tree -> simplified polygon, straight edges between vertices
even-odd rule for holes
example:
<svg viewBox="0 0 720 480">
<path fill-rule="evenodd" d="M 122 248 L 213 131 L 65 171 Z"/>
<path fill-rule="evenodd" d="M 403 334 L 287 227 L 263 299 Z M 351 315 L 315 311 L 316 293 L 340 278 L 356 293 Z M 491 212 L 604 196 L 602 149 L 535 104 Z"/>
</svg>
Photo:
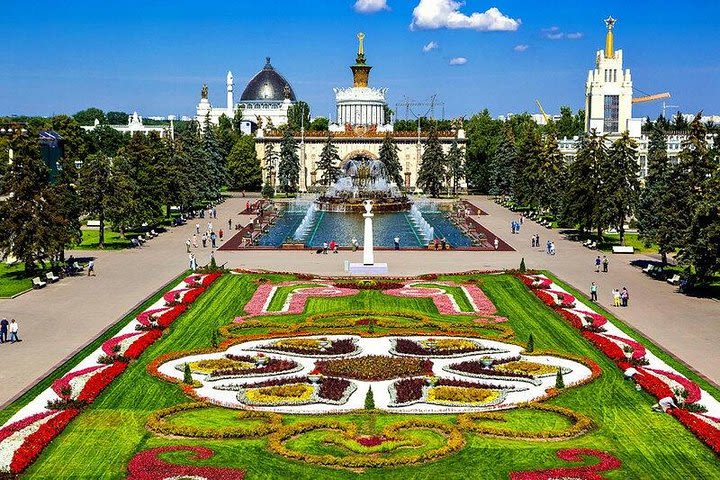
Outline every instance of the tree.
<svg viewBox="0 0 720 480">
<path fill-rule="evenodd" d="M 683 251 L 681 257 L 683 263 L 691 266 L 700 282 L 707 281 L 712 274 L 720 271 L 720 168 L 717 168 L 713 175 L 707 179 L 703 189 L 704 195 L 696 207 L 691 223 L 688 236 L 690 240 Z"/>
<path fill-rule="evenodd" d="M 483 192 L 489 191 L 490 162 L 502 137 L 502 129 L 503 125 L 501 121 L 492 119 L 487 108 L 480 113 L 472 116 L 467 122 L 466 134 L 468 139 L 466 169 L 466 175 L 468 187 Z"/>
<path fill-rule="evenodd" d="M 256 191 L 261 187 L 262 181 L 262 172 L 259 160 L 255 148 L 254 136 L 246 135 L 242 135 L 236 142 L 227 158 L 227 167 L 230 185 L 234 189 L 244 191 L 248 190 L 252 191 Z"/>
<path fill-rule="evenodd" d="M 286 193 L 293 193 L 297 192 L 298 188 L 300 172 L 300 160 L 297 152 L 298 146 L 293 134 L 292 130 L 289 126 L 285 128 L 281 142 L 280 161 L 278 169 L 278 178 L 281 189 Z"/>
<path fill-rule="evenodd" d="M 105 235 L 105 223 L 108 217 L 114 217 L 113 212 L 121 208 L 122 203 L 127 200 L 125 196 L 127 189 L 122 189 L 123 183 L 118 181 L 113 174 L 112 160 L 107 156 L 102 153 L 88 156 L 81 168 L 78 185 L 78 195 L 84 211 L 91 215 L 96 215 L 99 221 L 99 247 L 104 249 Z"/>
<path fill-rule="evenodd" d="M 112 125 L 126 125 L 128 122 L 128 117 L 130 116 L 128 113 L 120 111 L 110 111 L 106 113 L 106 118 L 107 124 Z"/>
<path fill-rule="evenodd" d="M 37 139 L 33 136 L 16 135 L 11 139 L 10 144 L 13 151 L 13 160 L 8 169 L 3 195 L 12 195 L 12 201 L 0 201 L 0 228 L 4 234 L 0 236 L 0 249 L 6 254 L 12 254 L 24 263 L 26 271 L 31 272 L 35 270 L 37 261 L 42 260 L 49 254 L 51 259 L 58 252 L 57 231 L 65 229 L 65 217 L 58 215 L 57 198 L 49 182 L 49 169 L 41 158 Z"/>
<path fill-rule="evenodd" d="M 525 350 L 528 353 L 530 353 L 534 351 L 534 338 L 532 333 L 530 333 L 527 344 Z"/>
<path fill-rule="evenodd" d="M 452 142 L 446 157 L 447 167 L 447 184 L 452 186 L 452 193 L 453 195 L 457 194 L 457 187 L 465 175 L 465 152 L 458 144 L 456 136 Z"/>
<path fill-rule="evenodd" d="M 316 168 L 322 171 L 322 175 L 320 179 L 320 184 L 326 186 L 333 184 L 339 177 L 339 169 L 338 165 L 340 160 L 337 147 L 332 142 L 332 136 L 328 135 L 325 145 L 324 145 Z"/>
<path fill-rule="evenodd" d="M 104 113 L 101 109 L 95 107 L 91 107 L 84 110 L 82 110 L 74 114 L 73 117 L 79 124 L 85 126 L 89 126 L 94 125 L 96 119 L 102 124 L 107 123 L 106 117 Z M 125 117 L 125 122 L 127 122 L 127 117 Z"/>
<path fill-rule="evenodd" d="M 600 221 L 601 225 L 610 225 L 616 227 L 619 233 L 620 244 L 624 244 L 625 222 L 634 212 L 639 198 L 639 167 L 637 159 L 637 147 L 635 141 L 629 137 L 629 133 L 625 131 L 613 144 L 608 153 L 607 160 L 601 170 L 602 183 L 601 188 Z"/>
<path fill-rule="evenodd" d="M 225 153 L 217 137 L 215 129 L 210 124 L 209 117 L 206 117 L 202 138 L 202 152 L 203 156 L 202 161 L 206 162 L 208 169 L 208 175 L 205 179 L 207 186 L 207 191 L 208 197 L 213 199 L 218 197 L 221 189 L 227 182 L 226 157 L 227 153 Z"/>
<path fill-rule="evenodd" d="M 387 178 L 395 183 L 398 187 L 402 188 L 404 185 L 402 178 L 402 169 L 398 153 L 399 149 L 395 143 L 393 137 L 387 132 L 379 149 L 379 159 L 384 165 L 386 170 Z"/>
<path fill-rule="evenodd" d="M 567 186 L 563 197 L 562 214 L 563 222 L 572 225 L 578 225 L 581 231 L 590 231 L 596 226 L 598 230 L 598 240 L 602 240 L 602 231 L 603 227 L 599 221 L 599 208 L 601 200 L 601 186 L 600 167 L 606 162 L 607 152 L 604 136 L 598 135 L 594 128 L 590 133 L 583 138 L 575 160 L 568 168 Z"/>
<path fill-rule="evenodd" d="M 512 192 L 512 188 L 514 175 L 514 168 L 517 160 L 516 150 L 512 131 L 509 127 L 505 127 L 503 134 L 495 150 L 491 156 L 488 167 L 488 181 L 489 193 L 496 195 L 508 195 Z"/>
<path fill-rule="evenodd" d="M 657 122 L 650 132 L 647 162 L 647 176 L 645 182 L 645 187 L 641 190 L 637 214 L 640 238 L 649 243 L 656 243 L 664 264 L 667 264 L 667 254 L 682 246 L 683 232 L 690 223 L 693 213 L 684 208 L 678 208 L 684 201 L 685 193 L 682 186 L 684 182 L 679 177 L 683 174 L 681 168 L 674 167 L 670 164 L 667 154 L 667 145 L 665 131 L 658 127 Z"/>
<path fill-rule="evenodd" d="M 291 129 L 294 132 L 300 131 L 303 126 L 308 130 L 311 124 L 310 119 L 310 109 L 307 103 L 303 101 L 297 101 L 288 108 L 287 115 L 288 120 L 287 127 Z"/>
<path fill-rule="evenodd" d="M 364 406 L 366 410 L 371 410 L 375 409 L 374 395 L 373 393 L 372 386 L 370 386 L 367 391 L 365 399 Z"/>
<path fill-rule="evenodd" d="M 324 117 L 316 117 L 310 122 L 309 129 L 311 131 L 328 131 L 329 126 L 329 122 L 328 118 Z"/>
<path fill-rule="evenodd" d="M 432 196 L 438 197 L 443 188 L 443 182 L 446 177 L 446 159 L 435 129 L 431 128 L 424 146 L 424 151 L 422 155 L 420 168 L 418 174 L 417 185 Z"/>
<path fill-rule="evenodd" d="M 100 125 L 87 133 L 87 144 L 89 153 L 94 154 L 101 153 L 110 157 L 114 157 L 121 148 L 127 145 L 130 138 L 130 134 L 124 134 L 107 125 Z"/>
<path fill-rule="evenodd" d="M 548 210 L 554 215 L 558 215 L 561 208 L 562 200 L 562 196 L 565 187 L 567 172 L 567 166 L 564 157 L 559 148 L 556 135 L 550 133 L 545 136 L 541 152 L 541 170 L 539 196 L 539 203 L 541 207 Z"/>
<path fill-rule="evenodd" d="M 265 148 L 263 159 L 263 167 L 266 172 L 266 180 L 265 178 L 266 185 L 273 186 L 273 175 L 275 171 L 276 163 L 278 159 L 278 154 L 274 150 L 274 145 L 268 142 L 264 144 Z"/>
<path fill-rule="evenodd" d="M 541 206 L 542 182 L 544 177 L 542 156 L 543 154 L 543 146 L 539 131 L 535 128 L 526 132 L 525 140 L 520 144 L 516 158 L 515 170 L 513 178 L 513 194 L 517 201 L 522 205 L 529 206 L 534 209 L 539 209 Z"/>
<path fill-rule="evenodd" d="M 577 115 L 574 115 L 571 108 L 567 106 L 562 106 L 560 109 L 560 118 L 556 123 L 557 138 L 571 138 L 582 135 L 584 131 L 584 113 L 583 109 L 578 111 Z"/>
<path fill-rule="evenodd" d="M 689 125 L 687 121 L 683 115 L 681 111 L 678 110 L 673 118 L 673 122 L 671 128 L 676 131 L 684 131 L 688 129 Z"/>
</svg>

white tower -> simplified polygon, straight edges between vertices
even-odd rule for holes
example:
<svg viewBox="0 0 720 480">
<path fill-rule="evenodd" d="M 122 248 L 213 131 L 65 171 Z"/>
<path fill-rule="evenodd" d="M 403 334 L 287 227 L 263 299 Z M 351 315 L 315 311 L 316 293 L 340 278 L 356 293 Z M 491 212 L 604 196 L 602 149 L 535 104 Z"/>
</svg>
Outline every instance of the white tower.
<svg viewBox="0 0 720 480">
<path fill-rule="evenodd" d="M 230 116 L 232 117 L 234 114 L 233 84 L 234 85 L 232 72 L 228 71 L 226 80 L 227 84 L 227 108 Z"/>
<path fill-rule="evenodd" d="M 616 22 L 615 18 L 610 17 L 605 20 L 607 28 L 605 49 L 597 51 L 595 68 L 589 71 L 586 86 L 585 125 L 588 132 L 594 129 L 599 133 L 608 134 L 620 134 L 628 130 L 631 136 L 639 136 L 640 121 L 632 119 L 632 81 L 630 69 L 623 70 L 623 50 L 615 50 L 613 28 Z"/>
</svg>

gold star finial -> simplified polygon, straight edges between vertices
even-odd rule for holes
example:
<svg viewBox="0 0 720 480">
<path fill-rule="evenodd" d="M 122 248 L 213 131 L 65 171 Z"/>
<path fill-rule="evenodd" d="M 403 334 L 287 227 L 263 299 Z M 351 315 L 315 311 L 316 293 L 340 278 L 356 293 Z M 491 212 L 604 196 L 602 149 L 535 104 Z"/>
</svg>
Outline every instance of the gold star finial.
<svg viewBox="0 0 720 480">
<path fill-rule="evenodd" d="M 612 30 L 617 20 L 611 16 L 608 17 L 608 18 L 604 20 L 605 23 L 608 29 L 608 30 Z"/>
</svg>

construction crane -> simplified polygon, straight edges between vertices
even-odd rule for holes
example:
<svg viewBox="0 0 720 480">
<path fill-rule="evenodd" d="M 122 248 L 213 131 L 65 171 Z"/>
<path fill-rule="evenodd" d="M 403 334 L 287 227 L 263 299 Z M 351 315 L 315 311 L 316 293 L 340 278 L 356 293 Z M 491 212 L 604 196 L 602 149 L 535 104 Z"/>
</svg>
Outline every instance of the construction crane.
<svg viewBox="0 0 720 480">
<path fill-rule="evenodd" d="M 546 125 L 547 124 L 548 124 L 550 120 L 550 118 L 548 114 L 545 111 L 543 107 L 538 99 L 535 100 L 535 101 L 544 119 Z"/>
<path fill-rule="evenodd" d="M 664 92 L 662 93 L 650 94 L 632 98 L 632 102 L 633 104 L 665 99 L 671 98 L 670 92 Z"/>
</svg>

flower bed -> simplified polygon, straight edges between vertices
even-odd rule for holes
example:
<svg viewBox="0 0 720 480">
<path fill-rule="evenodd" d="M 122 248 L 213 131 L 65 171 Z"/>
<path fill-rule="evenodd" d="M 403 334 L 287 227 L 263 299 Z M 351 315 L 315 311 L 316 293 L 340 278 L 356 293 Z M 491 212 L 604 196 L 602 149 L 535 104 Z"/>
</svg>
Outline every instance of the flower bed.
<svg viewBox="0 0 720 480">
<path fill-rule="evenodd" d="M 402 357 L 401 358 L 381 355 L 371 355 L 346 359 L 338 359 L 318 361 L 316 365 L 318 371 L 324 375 L 368 381 L 376 381 L 387 380 L 402 377 L 432 374 L 432 362 L 423 359 Z"/>
<path fill-rule="evenodd" d="M 147 310 L 139 314 L 136 319 L 143 327 L 150 328 L 156 325 L 161 328 L 166 328 L 187 309 L 187 305 L 176 305 L 174 306 Z"/>
<path fill-rule="evenodd" d="M 190 288 L 203 287 L 207 287 L 211 284 L 218 278 L 221 276 L 221 273 L 210 273 L 208 274 L 196 274 L 188 276 L 182 281 Z"/>
<path fill-rule="evenodd" d="M 397 355 L 406 355 L 427 357 L 428 356 L 461 356 L 465 354 L 492 353 L 498 353 L 503 352 L 502 350 L 485 346 L 474 340 L 464 339 L 439 339 L 413 340 L 401 338 L 392 339 L 393 347 L 390 352 Z"/>
<path fill-rule="evenodd" d="M 221 480 L 243 480 L 245 472 L 240 469 L 203 466 L 187 466 L 170 463 L 160 459 L 160 455 L 170 452 L 186 451 L 193 454 L 187 457 L 191 460 L 205 460 L 213 457 L 214 452 L 208 448 L 196 446 L 168 446 L 155 448 L 138 453 L 130 461 L 128 465 L 128 475 L 127 480 L 141 480 L 190 479 Z"/>
<path fill-rule="evenodd" d="M 284 306 L 280 311 L 269 311 L 268 308 L 272 299 L 278 287 L 296 285 L 302 284 L 299 282 L 286 282 L 278 285 L 274 285 L 267 283 L 260 284 L 250 300 L 244 307 L 245 311 L 252 316 L 272 314 L 299 314 L 303 312 L 308 298 L 313 297 L 343 297 L 357 294 L 358 290 L 354 288 L 339 288 L 329 284 L 318 284 L 318 287 L 304 288 L 299 288 L 289 294 Z"/>
<path fill-rule="evenodd" d="M 720 455 L 720 429 L 717 425 L 717 422 L 711 422 L 707 416 L 681 409 L 671 409 L 670 413 L 692 432 L 701 440 L 711 448 L 715 453 Z"/>
<path fill-rule="evenodd" d="M 544 277 L 535 276 L 529 275 L 519 275 L 519 277 L 524 284 L 532 289 L 549 289 L 552 284 L 552 280 L 548 278 Z"/>
<path fill-rule="evenodd" d="M 576 304 L 576 300 L 575 297 L 565 292 L 555 290 L 543 289 L 533 291 L 535 295 L 548 305 L 554 308 L 574 308 Z"/>
<path fill-rule="evenodd" d="M 393 383 L 389 388 L 391 399 L 391 405 L 404 406 L 421 400 L 424 396 L 424 389 L 427 384 L 426 378 L 421 377 L 419 378 L 408 378 L 399 380 Z"/>
<path fill-rule="evenodd" d="M 206 380 L 213 381 L 224 379 L 268 375 L 272 375 L 292 373 L 303 369 L 298 363 L 292 360 L 262 357 L 266 359 L 265 363 L 258 363 L 258 357 L 229 355 L 228 353 L 224 358 L 208 359 L 188 363 L 193 374 L 196 373 L 206 375 Z M 183 372 L 185 364 L 180 364 L 175 367 L 179 370 Z"/>
<path fill-rule="evenodd" d="M 690 380 L 675 373 L 663 370 L 650 368 L 645 368 L 644 371 L 652 372 L 658 376 L 673 390 L 675 390 L 679 387 L 687 392 L 687 396 L 684 401 L 687 403 L 695 403 L 699 401 L 701 397 L 701 391 L 698 385 Z"/>
<path fill-rule="evenodd" d="M 426 398 L 429 403 L 433 403 L 452 406 L 458 405 L 459 406 L 490 406 L 501 402 L 505 398 L 501 391 L 472 387 L 438 386 L 428 388 Z"/>
<path fill-rule="evenodd" d="M 343 356 L 353 354 L 358 352 L 357 345 L 353 339 L 338 339 L 330 341 L 323 337 L 319 338 L 293 338 L 275 341 L 267 345 L 260 346 L 259 350 L 268 350 L 294 354 L 300 356 Z"/>
<path fill-rule="evenodd" d="M 561 459 L 569 462 L 582 463 L 586 462 L 585 457 L 591 457 L 600 461 L 595 464 L 587 466 L 566 467 L 523 472 L 510 472 L 510 480 L 537 480 L 574 479 L 601 480 L 604 478 L 595 472 L 615 470 L 621 466 L 621 462 L 613 456 L 605 452 L 590 449 L 580 448 L 578 449 L 566 449 L 560 450 L 555 454 Z"/>
<path fill-rule="evenodd" d="M 588 311 L 573 309 L 561 309 L 559 312 L 576 328 L 581 329 L 590 326 L 597 328 L 600 328 L 608 322 L 606 317 L 597 313 Z"/>
<path fill-rule="evenodd" d="M 183 288 L 172 290 L 164 294 L 163 298 L 167 306 L 173 306 L 181 304 L 187 305 L 192 303 L 205 291 L 205 287 L 199 287 L 195 288 Z"/>
<path fill-rule="evenodd" d="M 308 377 L 290 377 L 292 378 L 274 379 L 252 384 L 217 386 L 219 390 L 238 390 L 237 399 L 243 404 L 255 406 L 273 406 L 302 405 L 316 403 L 345 404 L 357 387 L 351 382 L 344 379 L 329 377 L 324 377 L 313 383 Z"/>
<path fill-rule="evenodd" d="M 450 282 L 437 283 L 437 287 L 420 285 L 421 282 L 409 282 L 401 288 L 393 288 L 384 290 L 384 293 L 390 295 L 398 297 L 415 298 L 431 298 L 440 314 L 462 314 L 473 313 L 481 315 L 491 315 L 496 313 L 496 308 L 483 292 L 477 285 L 471 284 L 456 285 Z M 446 291 L 441 287 L 455 287 L 461 289 L 472 308 L 472 312 L 466 312 L 461 310 L 456 300 L 452 294 Z"/>
<path fill-rule="evenodd" d="M 487 366 L 482 361 L 476 360 L 462 362 L 448 365 L 443 369 L 451 373 L 458 373 L 480 378 L 490 378 L 526 381 L 535 385 L 541 385 L 541 378 L 557 375 L 556 374 L 559 367 L 522 360 L 518 357 L 506 359 L 494 360 L 491 364 Z M 571 369 L 562 368 L 563 373 L 570 373 Z"/>
</svg>

